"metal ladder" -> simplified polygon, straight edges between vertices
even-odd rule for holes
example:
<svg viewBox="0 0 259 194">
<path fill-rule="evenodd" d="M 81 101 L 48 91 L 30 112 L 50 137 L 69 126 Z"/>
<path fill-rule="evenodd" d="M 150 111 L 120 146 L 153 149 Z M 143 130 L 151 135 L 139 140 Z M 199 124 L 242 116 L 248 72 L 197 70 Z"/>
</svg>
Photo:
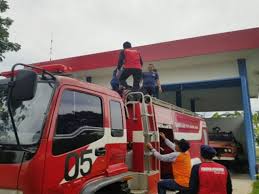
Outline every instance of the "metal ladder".
<svg viewBox="0 0 259 194">
<path fill-rule="evenodd" d="M 126 106 L 130 104 L 134 105 L 133 106 L 133 120 L 136 120 L 135 107 L 137 103 L 141 103 L 141 117 L 143 128 L 144 141 L 145 145 L 151 142 L 153 137 L 156 141 L 157 139 L 158 133 L 156 129 L 155 128 L 152 132 L 150 129 L 150 117 L 152 122 L 153 127 L 155 127 L 156 126 L 153 108 L 153 102 L 152 97 L 148 95 L 144 95 L 143 93 L 139 92 L 131 92 L 126 95 L 125 100 L 126 100 L 125 104 Z M 147 173 L 150 173 L 151 169 L 151 164 L 152 154 L 146 147 L 145 149 L 144 155 L 145 159 L 144 162 L 145 162 L 144 166 Z M 158 170 L 159 167 L 157 159 L 155 159 L 155 170 Z M 126 101 L 129 98 L 135 99 L 135 100 Z M 149 113 L 148 108 L 148 104 L 149 105 L 151 110 Z M 158 150 L 158 145 L 154 148 Z M 136 96 L 141 98 L 136 99 Z"/>
</svg>

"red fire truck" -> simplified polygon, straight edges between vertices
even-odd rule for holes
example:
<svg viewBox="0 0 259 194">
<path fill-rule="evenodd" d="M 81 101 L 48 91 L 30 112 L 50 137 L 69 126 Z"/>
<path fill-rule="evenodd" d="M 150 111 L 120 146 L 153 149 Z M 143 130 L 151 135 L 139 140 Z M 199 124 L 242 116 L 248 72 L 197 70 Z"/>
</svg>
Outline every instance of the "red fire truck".
<svg viewBox="0 0 259 194">
<path fill-rule="evenodd" d="M 209 145 L 214 148 L 217 152 L 217 156 L 213 159 L 215 160 L 226 161 L 233 161 L 238 160 L 240 155 L 243 153 L 242 144 L 237 141 L 233 133 L 233 132 L 222 131 L 221 128 L 217 127 L 213 127 L 213 132 L 211 132 L 208 134 L 209 140 Z"/>
<path fill-rule="evenodd" d="M 10 72 L 0 74 L 8 78 L 0 80 L 0 187 L 0 193 L 11 194 L 100 194 L 109 194 L 144 193 L 153 194 L 157 193 L 157 183 L 161 177 L 170 175 L 172 170 L 170 165 L 155 160 L 147 149 L 145 144 L 151 142 L 157 150 L 162 149 L 164 153 L 168 152 L 162 143 L 160 148 L 159 131 L 166 133 L 167 137 L 178 139 L 183 138 L 190 141 L 192 162 L 199 162 L 199 145 L 207 143 L 207 128 L 204 120 L 191 112 L 159 100 L 146 96 L 141 93 L 129 93 L 123 99 L 114 91 L 94 84 L 82 82 L 65 76 L 59 76 L 55 73 L 67 73 L 72 70 L 62 65 L 51 65 L 43 67 L 38 67 L 20 64 L 15 64 Z M 15 70 L 18 65 L 22 65 L 25 69 Z"/>
</svg>

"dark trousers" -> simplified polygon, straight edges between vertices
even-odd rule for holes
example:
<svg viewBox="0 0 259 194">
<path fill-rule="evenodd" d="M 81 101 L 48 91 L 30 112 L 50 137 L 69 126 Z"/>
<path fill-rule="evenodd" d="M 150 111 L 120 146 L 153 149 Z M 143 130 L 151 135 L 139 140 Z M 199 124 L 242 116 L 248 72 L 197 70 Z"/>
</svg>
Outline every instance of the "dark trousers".
<svg viewBox="0 0 259 194">
<path fill-rule="evenodd" d="M 174 180 L 170 179 L 166 179 L 164 180 L 160 180 L 162 181 L 158 182 L 158 194 L 166 194 L 166 192 L 167 190 L 172 191 L 178 191 L 187 190 L 187 188 L 185 188 L 177 184 Z"/>
<path fill-rule="evenodd" d="M 142 71 L 141 69 L 129 68 L 128 69 L 124 69 L 121 74 L 119 79 L 120 83 L 120 85 L 128 89 L 129 88 L 131 87 L 127 84 L 126 80 L 132 75 L 133 77 L 133 91 L 138 91 L 140 87 L 140 83 L 142 76 Z"/>
<path fill-rule="evenodd" d="M 155 92 L 154 97 L 159 98 L 159 89 L 157 85 L 155 88 Z"/>
<path fill-rule="evenodd" d="M 112 90 L 117 91 L 119 90 L 119 83 L 117 82 L 111 82 L 113 81 L 110 82 L 112 89 Z"/>
<path fill-rule="evenodd" d="M 149 94 L 150 96 L 154 96 L 155 98 L 156 94 L 156 90 L 155 86 L 143 86 L 143 93 L 145 94 Z"/>
</svg>

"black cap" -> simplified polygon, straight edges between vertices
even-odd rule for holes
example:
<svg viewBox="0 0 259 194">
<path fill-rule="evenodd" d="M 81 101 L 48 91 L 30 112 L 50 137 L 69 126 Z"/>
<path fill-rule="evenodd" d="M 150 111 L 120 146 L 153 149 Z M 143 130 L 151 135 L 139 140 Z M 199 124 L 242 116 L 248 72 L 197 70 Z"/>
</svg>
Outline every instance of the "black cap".
<svg viewBox="0 0 259 194">
<path fill-rule="evenodd" d="M 123 47 L 124 49 L 131 48 L 132 47 L 130 42 L 127 41 L 123 43 Z"/>
<path fill-rule="evenodd" d="M 175 140 L 175 142 L 179 147 L 182 153 L 183 152 L 187 152 L 185 151 L 189 150 L 190 146 L 189 142 L 184 139 L 180 139 L 182 140 Z"/>
<path fill-rule="evenodd" d="M 213 147 L 211 147 L 208 145 L 201 145 L 200 149 L 201 155 L 203 158 L 207 159 L 211 159 L 216 156 L 217 152 L 216 151 Z"/>
</svg>

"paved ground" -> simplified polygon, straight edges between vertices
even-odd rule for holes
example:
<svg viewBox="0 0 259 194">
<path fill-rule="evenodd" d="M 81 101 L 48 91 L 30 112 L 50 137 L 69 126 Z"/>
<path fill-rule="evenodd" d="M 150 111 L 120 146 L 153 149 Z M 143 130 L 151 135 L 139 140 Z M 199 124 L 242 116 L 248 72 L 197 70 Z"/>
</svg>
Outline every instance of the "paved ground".
<svg viewBox="0 0 259 194">
<path fill-rule="evenodd" d="M 233 194 L 250 194 L 252 190 L 252 183 L 253 183 L 249 178 L 247 175 L 232 175 L 233 190 Z M 173 194 L 173 192 L 167 192 L 167 194 Z"/>
<path fill-rule="evenodd" d="M 232 176 L 233 188 L 233 194 L 250 194 L 252 191 L 252 184 L 254 182 L 250 180 L 248 175 L 234 175 Z"/>
</svg>

